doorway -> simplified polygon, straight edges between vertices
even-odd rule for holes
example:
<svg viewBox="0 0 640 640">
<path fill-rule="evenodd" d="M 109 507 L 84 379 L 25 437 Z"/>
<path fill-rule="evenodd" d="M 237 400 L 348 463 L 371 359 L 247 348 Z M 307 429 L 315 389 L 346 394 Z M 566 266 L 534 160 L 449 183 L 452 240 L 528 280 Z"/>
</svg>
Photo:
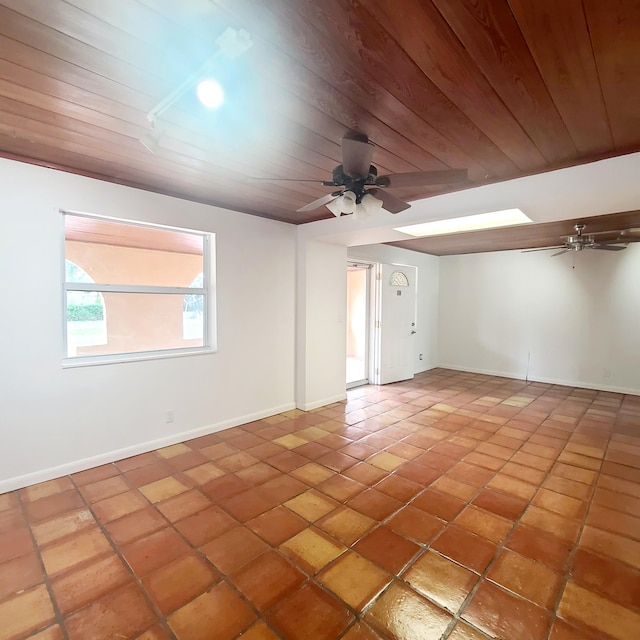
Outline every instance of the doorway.
<svg viewBox="0 0 640 640">
<path fill-rule="evenodd" d="M 347 389 L 369 383 L 369 298 L 371 265 L 353 262 L 347 262 L 347 302 L 346 325 L 346 381 Z"/>
</svg>

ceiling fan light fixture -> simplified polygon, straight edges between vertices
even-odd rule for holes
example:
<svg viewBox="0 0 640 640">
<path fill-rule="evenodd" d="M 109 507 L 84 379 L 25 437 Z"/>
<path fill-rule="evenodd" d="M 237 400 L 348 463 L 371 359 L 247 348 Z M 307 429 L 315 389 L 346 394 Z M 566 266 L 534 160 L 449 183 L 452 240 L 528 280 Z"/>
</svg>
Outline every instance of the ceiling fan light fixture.
<svg viewBox="0 0 640 640">
<path fill-rule="evenodd" d="M 361 206 L 363 206 L 365 210 L 367 215 L 374 215 L 378 213 L 383 207 L 383 202 L 372 195 L 368 193 L 363 196 L 361 202 Z"/>
<path fill-rule="evenodd" d="M 356 206 L 356 194 L 351 191 L 345 191 L 339 199 L 342 212 L 347 214 L 354 213 Z"/>
<path fill-rule="evenodd" d="M 422 237 L 444 235 L 519 225 L 532 222 L 530 218 L 519 209 L 504 210 L 447 219 L 437 220 L 393 229 L 415 237 Z"/>
<path fill-rule="evenodd" d="M 332 214 L 336 217 L 341 217 L 342 211 L 340 203 L 341 197 L 340 197 L 333 200 L 326 204 L 327 207 Z"/>
</svg>

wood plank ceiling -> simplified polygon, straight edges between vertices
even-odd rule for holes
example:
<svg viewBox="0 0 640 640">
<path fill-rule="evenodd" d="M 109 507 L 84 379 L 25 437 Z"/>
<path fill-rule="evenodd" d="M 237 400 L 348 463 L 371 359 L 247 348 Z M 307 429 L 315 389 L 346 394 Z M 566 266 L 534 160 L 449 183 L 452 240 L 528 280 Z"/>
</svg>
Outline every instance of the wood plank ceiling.
<svg viewBox="0 0 640 640">
<path fill-rule="evenodd" d="M 298 214 L 294 210 L 327 192 L 327 188 L 308 183 L 248 184 L 247 176 L 325 180 L 340 161 L 340 138 L 350 131 L 366 134 L 376 145 L 374 163 L 382 173 L 467 167 L 472 184 L 482 184 L 640 150 L 640 2 L 633 0 L 187 0 L 0 0 L 0 154 L 96 177 L 297 224 L 332 216 L 325 208 Z M 138 141 L 151 131 L 146 114 L 216 52 L 216 38 L 229 26 L 248 30 L 255 45 L 237 60 L 219 64 L 218 75 L 227 92 L 224 107 L 207 113 L 189 92 L 162 114 L 158 126 L 163 134 L 153 154 Z M 411 200 L 447 191 L 442 186 L 394 190 L 395 195 Z"/>
</svg>

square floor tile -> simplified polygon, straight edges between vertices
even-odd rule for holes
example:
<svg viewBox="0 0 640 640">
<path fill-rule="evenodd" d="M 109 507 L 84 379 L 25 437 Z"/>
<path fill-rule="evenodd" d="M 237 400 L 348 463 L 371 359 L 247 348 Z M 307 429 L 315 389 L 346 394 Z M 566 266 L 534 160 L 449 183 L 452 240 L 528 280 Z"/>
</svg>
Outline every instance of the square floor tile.
<svg viewBox="0 0 640 640">
<path fill-rule="evenodd" d="M 393 474 L 379 482 L 375 487 L 375 489 L 393 498 L 403 502 L 407 502 L 423 490 L 423 486 L 395 474 Z"/>
<path fill-rule="evenodd" d="M 39 499 L 34 502 L 28 502 L 24 504 L 24 510 L 28 520 L 33 524 L 54 518 L 56 516 L 80 509 L 85 508 L 85 504 L 83 499 L 79 492 L 75 490 L 71 490 L 55 494 Z"/>
<path fill-rule="evenodd" d="M 219 506 L 236 519 L 241 522 L 245 522 L 267 511 L 276 506 L 277 501 L 259 488 L 253 488 L 220 501 Z"/>
<path fill-rule="evenodd" d="M 247 526 L 254 532 L 269 544 L 276 546 L 282 543 L 306 528 L 308 525 L 307 521 L 283 506 L 279 506 L 247 522 Z"/>
<path fill-rule="evenodd" d="M 568 518 L 582 519 L 586 510 L 586 505 L 582 500 L 575 498 L 543 488 L 538 491 L 531 503 L 535 505 L 557 513 Z"/>
<path fill-rule="evenodd" d="M 440 638 L 452 619 L 450 614 L 430 602 L 402 583 L 395 583 L 382 594 L 366 614 L 366 619 L 390 637 L 406 640 L 419 640 Z"/>
<path fill-rule="evenodd" d="M 177 532 L 170 528 L 166 528 L 122 547 L 122 554 L 129 565 L 138 577 L 142 577 L 189 551 L 189 546 Z"/>
<path fill-rule="evenodd" d="M 300 567 L 306 572 L 312 574 L 316 573 L 337 557 L 344 551 L 345 547 L 334 541 L 325 534 L 310 528 L 306 528 L 282 544 L 279 549 L 295 564 Z"/>
<path fill-rule="evenodd" d="M 58 574 L 80 563 L 111 551 L 111 547 L 107 539 L 99 529 L 95 527 L 75 534 L 49 546 L 42 551 L 42 558 L 45 569 L 49 577 Z"/>
<path fill-rule="evenodd" d="M 208 462 L 191 468 L 184 471 L 185 475 L 193 482 L 197 485 L 205 484 L 210 481 L 225 475 L 225 472 L 220 469 L 212 462 Z"/>
<path fill-rule="evenodd" d="M 454 524 L 470 531 L 487 539 L 496 544 L 500 544 L 506 537 L 513 527 L 513 522 L 500 517 L 483 509 L 470 505 L 461 512 L 454 520 Z"/>
<path fill-rule="evenodd" d="M 486 539 L 471 533 L 454 525 L 449 525 L 430 546 L 449 558 L 478 573 L 483 572 L 497 551 L 497 547 Z"/>
<path fill-rule="evenodd" d="M 387 571 L 397 575 L 415 555 L 420 550 L 420 546 L 410 541 L 382 525 L 364 537 L 353 547 L 355 551 Z"/>
<path fill-rule="evenodd" d="M 372 486 L 380 480 L 388 475 L 384 470 L 364 462 L 360 462 L 346 470 L 343 474 L 359 482 L 368 486 Z"/>
<path fill-rule="evenodd" d="M 618 560 L 595 554 L 586 549 L 578 548 L 573 560 L 571 571 L 573 579 L 579 584 L 592 591 L 597 592 L 611 600 L 628 607 L 640 609 L 640 571 Z"/>
<path fill-rule="evenodd" d="M 443 520 L 447 521 L 451 520 L 462 510 L 465 505 L 461 500 L 432 489 L 427 489 L 420 494 L 411 504 Z"/>
<path fill-rule="evenodd" d="M 131 488 L 122 475 L 118 475 L 82 486 L 80 492 L 89 503 L 94 503 L 129 490 Z"/>
<path fill-rule="evenodd" d="M 280 476 L 282 472 L 266 463 L 260 461 L 252 465 L 239 470 L 235 473 L 240 477 L 253 485 L 257 485 L 262 484 L 276 477 Z"/>
<path fill-rule="evenodd" d="M 338 506 L 335 502 L 317 491 L 309 490 L 304 493 L 299 495 L 292 499 L 285 502 L 285 506 L 310 522 L 314 522 L 334 509 Z"/>
<path fill-rule="evenodd" d="M 540 529 L 519 523 L 510 536 L 506 546 L 524 556 L 543 564 L 557 572 L 563 572 L 573 546 L 572 543 Z"/>
<path fill-rule="evenodd" d="M 199 596 L 169 616 L 168 623 L 178 640 L 232 640 L 253 623 L 257 616 L 253 611 L 227 583 L 220 583 L 212 589 Z"/>
<path fill-rule="evenodd" d="M 562 583 L 562 577 L 548 568 L 530 559 L 517 554 L 509 550 L 504 550 L 500 554 L 488 573 L 487 577 L 494 582 L 544 608 L 552 610 L 557 599 Z"/>
<path fill-rule="evenodd" d="M 403 506 L 402 502 L 375 489 L 368 489 L 351 500 L 347 504 L 347 506 L 377 521 L 382 521 L 388 516 Z"/>
<path fill-rule="evenodd" d="M 432 551 L 428 551 L 417 560 L 403 575 L 403 579 L 416 591 L 432 600 L 452 613 L 456 614 L 478 579 L 477 575 L 446 558 Z"/>
<path fill-rule="evenodd" d="M 348 630 L 346 634 L 342 638 L 342 640 L 382 640 L 382 637 L 367 624 L 363 621 L 359 621 Z"/>
<path fill-rule="evenodd" d="M 318 576 L 318 580 L 332 591 L 342 600 L 359 612 L 392 580 L 393 576 L 357 554 L 352 552 L 348 552 Z"/>
<path fill-rule="evenodd" d="M 31 529 L 38 545 L 43 546 L 60 539 L 66 536 L 96 525 L 96 521 L 90 511 L 85 508 L 60 515 L 51 519 L 38 524 L 32 525 Z"/>
<path fill-rule="evenodd" d="M 130 483 L 137 487 L 147 485 L 168 477 L 174 473 L 173 468 L 165 461 L 156 459 L 155 462 L 127 471 L 125 475 Z"/>
<path fill-rule="evenodd" d="M 316 522 L 316 526 L 328 533 L 334 538 L 345 545 L 349 546 L 359 539 L 377 523 L 374 520 L 362 514 L 347 507 L 342 507 Z"/>
<path fill-rule="evenodd" d="M 142 495 L 136 491 L 129 491 L 124 493 L 117 495 L 94 504 L 92 508 L 96 516 L 102 523 L 106 523 L 147 507 L 148 503 Z"/>
<path fill-rule="evenodd" d="M 457 622 L 447 640 L 491 640 L 490 637 L 481 632 L 470 625 L 462 621 Z"/>
<path fill-rule="evenodd" d="M 108 594 L 99 599 L 65 619 L 65 624 L 70 640 L 104 640 L 121 637 L 134 637 L 155 622 L 156 618 L 138 585 L 129 585 Z"/>
<path fill-rule="evenodd" d="M 217 576 L 209 564 L 200 556 L 194 552 L 184 555 L 151 573 L 143 579 L 143 585 L 163 614 L 167 615 L 198 595 L 202 593 L 218 580 Z"/>
<path fill-rule="evenodd" d="M 345 605 L 313 584 L 307 584 L 288 599 L 278 605 L 268 616 L 269 623 L 287 640 L 331 640 L 340 636 L 354 618 Z"/>
<path fill-rule="evenodd" d="M 232 518 L 217 506 L 213 506 L 194 515 L 188 517 L 176 523 L 175 527 L 193 546 L 198 547 L 218 537 L 227 531 L 237 526 L 237 521 Z"/>
<path fill-rule="evenodd" d="M 69 477 L 63 477 L 32 485 L 20 490 L 19 492 L 22 498 L 25 503 L 34 502 L 41 499 L 74 489 L 74 486 Z"/>
<path fill-rule="evenodd" d="M 278 448 L 279 452 L 265 459 L 272 466 L 285 473 L 288 473 L 304 465 L 308 464 L 308 459 L 292 451 L 283 451 Z"/>
<path fill-rule="evenodd" d="M 367 463 L 389 472 L 393 471 L 408 461 L 406 459 L 385 451 L 378 454 L 369 459 Z"/>
<path fill-rule="evenodd" d="M 487 581 L 483 581 L 464 611 L 462 615 L 464 619 L 491 636 L 503 640 L 544 640 L 548 628 L 550 616 L 545 610 L 512 595 Z"/>
<path fill-rule="evenodd" d="M 516 520 L 522 513 L 527 506 L 528 501 L 513 495 L 509 495 L 488 489 L 483 489 L 473 501 L 474 505 L 499 516 L 511 520 Z"/>
<path fill-rule="evenodd" d="M 520 522 L 546 531 L 569 542 L 574 542 L 579 534 L 580 528 L 580 522 L 574 519 L 569 519 L 555 513 L 539 507 L 532 505 L 527 508 Z"/>
<path fill-rule="evenodd" d="M 173 497 L 188 490 L 188 486 L 174 477 L 168 477 L 140 487 L 140 491 L 151 503 L 156 503 Z"/>
<path fill-rule="evenodd" d="M 308 490 L 308 486 L 301 481 L 288 475 L 282 475 L 263 484 L 260 488 L 266 496 L 278 504 L 286 501 Z"/>
<path fill-rule="evenodd" d="M 141 537 L 149 535 L 167 525 L 165 518 L 154 508 L 150 506 L 113 521 L 106 523 L 105 527 L 114 542 L 119 545 L 123 545 Z"/>
<path fill-rule="evenodd" d="M 171 522 L 175 522 L 197 513 L 203 511 L 212 505 L 211 501 L 204 495 L 196 489 L 192 489 L 156 504 L 156 508 Z"/>
<path fill-rule="evenodd" d="M 251 485 L 234 474 L 227 474 L 210 481 L 199 487 L 200 491 L 209 497 L 209 498 L 215 505 L 226 499 L 232 497 L 250 489 Z"/>
<path fill-rule="evenodd" d="M 227 574 L 234 572 L 247 563 L 268 550 L 268 546 L 257 536 L 243 525 L 229 530 L 222 535 L 201 547 L 202 551 L 207 557 L 222 573 Z"/>
<path fill-rule="evenodd" d="M 592 504 L 586 521 L 588 525 L 597 527 L 633 539 L 640 540 L 640 518 L 617 511 L 598 504 Z"/>
<path fill-rule="evenodd" d="M 446 526 L 445 522 L 421 510 L 409 505 L 399 511 L 386 523 L 388 527 L 399 533 L 420 543 L 425 544 L 429 542 Z"/>
<path fill-rule="evenodd" d="M 3 639 L 11 640 L 26 637 L 29 633 L 54 621 L 55 613 L 47 589 L 45 585 L 40 585 L 18 594 L 0 603 L 0 632 Z"/>
<path fill-rule="evenodd" d="M 637 638 L 640 627 L 640 614 L 605 598 L 572 582 L 568 582 L 563 593 L 558 609 L 558 615 L 563 619 L 594 634 L 602 634 L 620 640 L 633 640 Z"/>
<path fill-rule="evenodd" d="M 343 475 L 337 474 L 317 485 L 317 489 L 339 502 L 344 502 L 357 495 L 366 489 L 366 486 Z"/>
<path fill-rule="evenodd" d="M 4 563 L 0 564 L 0 601 L 11 595 L 24 590 L 37 584 L 43 582 L 44 578 L 39 559 L 35 553 L 29 553 L 8 561 Z"/>
<path fill-rule="evenodd" d="M 264 621 L 260 620 L 253 625 L 241 636 L 242 640 L 279 640 L 275 634 L 267 625 Z"/>
<path fill-rule="evenodd" d="M 504 493 L 515 496 L 522 499 L 529 500 L 534 496 L 538 488 L 537 486 L 504 473 L 497 473 L 491 481 L 487 485 L 488 488 Z"/>
<path fill-rule="evenodd" d="M 294 591 L 305 579 L 305 575 L 275 551 L 268 551 L 247 564 L 238 571 L 232 574 L 231 579 L 238 589 L 256 606 L 264 612 Z"/>
<path fill-rule="evenodd" d="M 182 455 L 183 454 L 189 453 L 193 450 L 184 443 L 177 443 L 179 444 L 172 445 L 156 450 L 156 454 L 165 459 L 167 459 Z"/>
<path fill-rule="evenodd" d="M 111 591 L 132 581 L 132 577 L 123 562 L 113 553 L 107 557 L 83 566 L 52 581 L 52 590 L 58 606 L 63 615 L 67 615 L 96 600 Z"/>
</svg>

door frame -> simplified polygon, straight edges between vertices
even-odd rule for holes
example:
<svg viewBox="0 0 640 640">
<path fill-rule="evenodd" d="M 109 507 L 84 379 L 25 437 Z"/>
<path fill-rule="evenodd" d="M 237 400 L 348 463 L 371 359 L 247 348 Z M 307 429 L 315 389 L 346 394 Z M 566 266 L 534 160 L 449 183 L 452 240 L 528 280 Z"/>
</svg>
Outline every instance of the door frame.
<svg viewBox="0 0 640 640">
<path fill-rule="evenodd" d="M 359 380 L 346 383 L 346 388 L 349 389 L 371 383 L 372 379 L 372 352 L 373 342 L 372 342 L 374 322 L 372 320 L 372 312 L 374 308 L 374 284 L 376 281 L 372 275 L 375 271 L 376 263 L 363 260 L 352 259 L 347 258 L 347 267 L 356 267 L 366 269 L 365 296 L 365 312 L 366 316 L 365 321 L 365 378 Z"/>
</svg>

